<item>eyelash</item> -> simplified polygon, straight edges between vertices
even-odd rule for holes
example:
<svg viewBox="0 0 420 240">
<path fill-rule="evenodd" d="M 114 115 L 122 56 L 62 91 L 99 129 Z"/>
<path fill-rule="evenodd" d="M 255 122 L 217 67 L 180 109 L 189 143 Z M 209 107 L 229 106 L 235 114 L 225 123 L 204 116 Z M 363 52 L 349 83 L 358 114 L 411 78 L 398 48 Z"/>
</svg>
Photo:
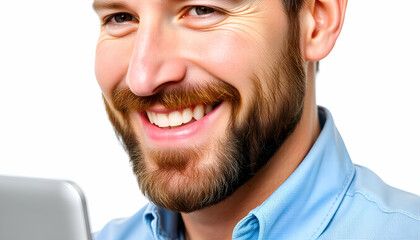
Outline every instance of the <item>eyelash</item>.
<svg viewBox="0 0 420 240">
<path fill-rule="evenodd" d="M 201 6 L 191 6 L 187 7 L 185 11 L 184 12 L 183 17 L 191 11 L 195 9 L 196 10 L 196 14 L 192 14 L 192 16 L 204 16 L 216 13 L 220 13 L 221 11 L 217 8 L 208 6 L 204 6 L 200 5 Z M 206 9 L 210 11 L 209 13 L 205 13 L 201 15 L 197 13 L 198 9 L 199 11 L 201 7 L 201 10 Z"/>
<path fill-rule="evenodd" d="M 105 17 L 104 18 L 102 26 L 103 27 L 109 24 L 114 18 L 118 16 L 125 15 L 130 18 L 132 19 L 128 20 L 123 22 L 127 22 L 131 21 L 136 20 L 138 21 L 136 17 L 135 17 L 131 14 L 124 12 L 118 12 L 120 13 L 116 13 L 109 15 Z"/>
</svg>

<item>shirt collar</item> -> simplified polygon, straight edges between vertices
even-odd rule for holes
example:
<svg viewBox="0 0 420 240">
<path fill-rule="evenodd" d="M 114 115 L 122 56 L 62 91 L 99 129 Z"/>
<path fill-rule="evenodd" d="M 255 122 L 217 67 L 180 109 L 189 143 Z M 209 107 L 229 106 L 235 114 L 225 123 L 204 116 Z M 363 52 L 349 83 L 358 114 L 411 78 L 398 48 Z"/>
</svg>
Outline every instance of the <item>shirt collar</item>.
<svg viewBox="0 0 420 240">
<path fill-rule="evenodd" d="M 316 239 L 323 231 L 331 220 L 343 198 L 355 174 L 355 169 L 348 154 L 343 141 L 333 121 L 331 114 L 325 108 L 319 108 L 319 116 L 321 125 L 323 124 L 322 130 L 317 140 L 306 157 L 299 166 L 287 180 L 261 205 L 253 210 L 241 221 L 236 225 L 233 235 L 235 239 L 242 239 L 242 235 L 246 236 L 250 229 L 254 229 L 254 239 Z"/>
<path fill-rule="evenodd" d="M 236 226 L 233 233 L 233 239 L 315 239 L 322 233 L 332 218 L 343 198 L 353 178 L 355 170 L 339 133 L 328 110 L 320 107 L 319 112 L 320 125 L 323 125 L 320 135 L 308 154 L 299 166 L 293 173 L 265 202 L 253 210 L 243 219 Z M 144 214 L 144 219 L 156 239 L 183 239 L 182 226 L 182 221 L 179 214 L 158 207 L 153 204 L 149 204 Z"/>
<path fill-rule="evenodd" d="M 165 240 L 180 240 L 184 239 L 183 230 L 183 225 L 181 217 L 179 213 L 173 212 L 163 208 L 157 206 L 151 203 L 149 203 L 146 207 L 143 217 L 144 222 L 146 223 L 150 231 L 154 237 L 154 239 Z"/>
</svg>

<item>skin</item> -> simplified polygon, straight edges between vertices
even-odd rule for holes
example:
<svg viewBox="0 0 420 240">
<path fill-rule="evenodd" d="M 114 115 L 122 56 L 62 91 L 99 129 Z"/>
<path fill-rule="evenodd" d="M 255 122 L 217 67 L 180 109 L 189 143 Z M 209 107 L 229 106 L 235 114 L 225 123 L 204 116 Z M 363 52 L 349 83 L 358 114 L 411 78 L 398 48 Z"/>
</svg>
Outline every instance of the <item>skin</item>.
<svg viewBox="0 0 420 240">
<path fill-rule="evenodd" d="M 169 1 L 151 0 L 95 0 L 94 6 L 102 23 L 112 14 L 123 12 L 128 13 L 135 17 L 132 21 L 122 23 L 110 22 L 102 28 L 97 46 L 96 65 L 96 76 L 106 101 L 110 102 L 113 90 L 117 89 L 128 88 L 135 94 L 141 96 L 150 96 L 163 89 L 198 84 L 208 81 L 226 81 L 238 90 L 242 98 L 242 102 L 237 114 L 240 121 L 246 114 L 246 106 L 251 105 L 253 86 L 250 76 L 254 74 L 261 75 L 268 70 L 266 63 L 273 60 L 272 53 L 278 52 L 287 30 L 287 17 L 279 0 L 242 0 L 238 1 L 206 0 Z M 300 14 L 301 32 L 300 44 L 303 56 L 306 60 L 307 86 L 302 117 L 295 130 L 263 168 L 249 181 L 243 185 L 228 198 L 219 203 L 189 214 L 181 213 L 185 226 L 187 239 L 231 239 L 233 229 L 239 220 L 246 216 L 248 212 L 259 205 L 277 189 L 299 165 L 310 149 L 320 132 L 315 96 L 315 73 L 313 61 L 318 61 L 330 52 L 341 30 L 347 0 L 323 0 L 321 1 L 307 1 Z M 196 135 L 178 142 L 166 143 L 149 139 L 135 113 L 130 118 L 140 144 L 146 148 L 161 149 L 174 147 L 202 145 L 209 146 L 204 154 L 213 162 L 211 150 L 224 135 L 231 112 L 229 102 L 221 105 L 215 118 Z M 218 8 L 224 11 L 198 17 L 186 7 L 199 5 Z M 155 105 L 150 110 L 165 111 L 161 105 Z"/>
</svg>

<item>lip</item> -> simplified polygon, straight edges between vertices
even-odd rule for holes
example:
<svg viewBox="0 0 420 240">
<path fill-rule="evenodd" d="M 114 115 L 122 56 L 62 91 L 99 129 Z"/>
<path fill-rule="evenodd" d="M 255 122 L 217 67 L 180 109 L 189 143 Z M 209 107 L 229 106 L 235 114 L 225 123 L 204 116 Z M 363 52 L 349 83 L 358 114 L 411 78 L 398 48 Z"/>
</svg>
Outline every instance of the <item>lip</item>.
<svg viewBox="0 0 420 240">
<path fill-rule="evenodd" d="M 221 108 L 226 104 L 222 101 L 218 106 L 214 108 L 211 112 L 199 120 L 192 123 L 181 126 L 171 129 L 164 129 L 150 123 L 146 114 L 144 113 L 139 113 L 141 124 L 143 128 L 148 139 L 155 145 L 159 145 L 172 146 L 178 143 L 184 143 L 188 141 L 194 142 L 194 139 L 202 132 L 208 131 L 210 127 L 221 111 Z"/>
</svg>

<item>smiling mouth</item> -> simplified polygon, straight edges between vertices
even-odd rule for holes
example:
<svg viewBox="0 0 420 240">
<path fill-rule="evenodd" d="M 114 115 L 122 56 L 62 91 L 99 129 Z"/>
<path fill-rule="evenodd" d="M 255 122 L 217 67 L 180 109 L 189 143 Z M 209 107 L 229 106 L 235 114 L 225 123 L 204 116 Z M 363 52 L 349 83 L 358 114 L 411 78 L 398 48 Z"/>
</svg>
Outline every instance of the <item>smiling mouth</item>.
<svg viewBox="0 0 420 240">
<path fill-rule="evenodd" d="M 146 111 L 147 116 L 150 123 L 155 125 L 161 128 L 173 128 L 185 125 L 192 123 L 201 119 L 205 116 L 213 111 L 221 103 L 219 102 L 212 104 L 199 104 L 191 107 L 187 107 L 179 110 L 176 110 L 165 113 L 156 112 L 150 111 Z"/>
</svg>

